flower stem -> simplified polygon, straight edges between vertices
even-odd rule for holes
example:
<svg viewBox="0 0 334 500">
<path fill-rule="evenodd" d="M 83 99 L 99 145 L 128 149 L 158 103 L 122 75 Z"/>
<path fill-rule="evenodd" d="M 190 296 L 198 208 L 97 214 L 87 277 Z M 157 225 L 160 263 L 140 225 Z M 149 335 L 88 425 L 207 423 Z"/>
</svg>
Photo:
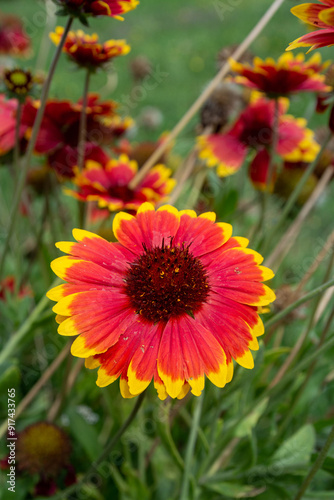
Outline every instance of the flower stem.
<svg viewBox="0 0 334 500">
<path fill-rule="evenodd" d="M 74 18 L 70 17 L 67 22 L 62 38 L 55 52 L 47 78 L 44 84 L 40 101 L 40 106 L 37 113 L 33 127 L 24 162 L 21 169 L 21 174 L 14 197 L 9 226 L 2 255 L 0 262 L 0 279 L 3 272 L 5 260 L 9 249 L 11 239 L 15 226 L 17 217 L 19 210 L 19 206 L 23 189 L 24 189 L 27 173 L 30 166 L 32 157 L 38 136 L 44 113 L 51 84 L 55 71 L 67 34 L 70 28 Z"/>
<path fill-rule="evenodd" d="M 158 148 L 154 152 L 133 179 L 129 185 L 130 189 L 134 189 L 143 179 L 172 142 L 188 124 L 222 80 L 228 73 L 230 69 L 230 65 L 227 61 L 216 76 L 180 120 Z M 232 59 L 238 60 L 251 44 L 258 36 L 267 25 L 271 19 L 284 2 L 284 0 L 275 0 L 248 35 L 233 53 L 231 56 Z"/>
<path fill-rule="evenodd" d="M 19 177 L 19 173 L 20 145 L 20 128 L 22 113 L 22 103 L 19 99 L 18 104 L 16 118 L 15 136 L 14 155 L 14 178 L 15 180 Z"/>
<path fill-rule="evenodd" d="M 200 419 L 203 405 L 204 397 L 204 393 L 196 400 L 196 404 L 190 434 L 187 445 L 185 460 L 184 473 L 182 483 L 180 496 L 180 500 L 189 500 L 189 483 L 191 475 L 191 470 L 194 453 L 199 427 Z"/>
<path fill-rule="evenodd" d="M 92 473 L 98 471 L 98 467 L 103 461 L 108 459 L 108 456 L 114 447 L 128 428 L 132 422 L 135 418 L 140 408 L 145 397 L 146 391 L 145 391 L 138 396 L 135 406 L 127 419 L 124 423 L 119 429 L 113 437 L 100 456 L 92 465 L 87 472 L 78 483 L 75 484 L 64 490 L 52 497 L 55 500 L 63 500 L 64 498 L 68 498 L 68 495 L 78 490 L 88 480 Z"/>
<path fill-rule="evenodd" d="M 329 435 L 325 443 L 314 464 L 310 470 L 295 498 L 295 500 L 301 500 L 308 488 L 312 480 L 317 472 L 321 467 L 326 457 L 331 445 L 334 441 L 334 426 L 333 426 Z"/>
<path fill-rule="evenodd" d="M 86 73 L 83 95 L 82 106 L 80 118 L 79 130 L 78 143 L 78 167 L 81 172 L 84 167 L 85 153 L 87 126 L 87 111 L 88 95 L 90 79 L 90 70 L 88 69 Z"/>
</svg>

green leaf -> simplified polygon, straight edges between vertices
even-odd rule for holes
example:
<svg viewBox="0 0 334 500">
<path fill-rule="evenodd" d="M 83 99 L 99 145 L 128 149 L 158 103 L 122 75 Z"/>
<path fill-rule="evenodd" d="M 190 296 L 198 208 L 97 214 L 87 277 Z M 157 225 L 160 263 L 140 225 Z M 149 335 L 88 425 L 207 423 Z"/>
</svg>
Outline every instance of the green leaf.
<svg viewBox="0 0 334 500">
<path fill-rule="evenodd" d="M 284 442 L 273 455 L 271 460 L 271 464 L 281 468 L 286 468 L 297 467 L 309 463 L 313 449 L 314 449 L 316 436 L 313 426 L 310 424 L 306 424 Z"/>
<path fill-rule="evenodd" d="M 266 398 L 257 405 L 254 409 L 237 427 L 235 432 L 235 436 L 241 438 L 246 436 L 250 434 L 252 430 L 256 425 L 258 421 L 263 414 L 266 409 L 269 399 L 270 398 Z"/>
<path fill-rule="evenodd" d="M 327 472 L 332 475 L 334 475 L 334 458 L 329 456 L 327 456 L 321 467 L 321 469 Z M 311 460 L 313 464 L 314 463 L 318 457 L 318 454 L 312 454 Z"/>
<path fill-rule="evenodd" d="M 98 433 L 96 428 L 92 425 L 87 422 L 82 416 L 77 413 L 76 409 L 71 407 L 67 414 L 69 419 L 71 432 L 85 451 L 88 457 L 93 461 L 98 458 L 101 452 L 101 447 L 98 441 Z"/>
</svg>

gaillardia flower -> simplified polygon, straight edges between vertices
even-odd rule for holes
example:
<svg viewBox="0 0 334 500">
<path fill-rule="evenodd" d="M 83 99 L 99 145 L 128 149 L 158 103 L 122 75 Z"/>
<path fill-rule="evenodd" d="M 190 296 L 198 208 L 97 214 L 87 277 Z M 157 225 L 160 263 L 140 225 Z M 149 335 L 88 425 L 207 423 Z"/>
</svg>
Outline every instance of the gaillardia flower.
<svg viewBox="0 0 334 500">
<path fill-rule="evenodd" d="M 232 237 L 232 227 L 228 224 L 215 222 L 216 215 L 211 212 L 197 216 L 193 210 L 179 211 L 168 204 L 155 211 L 150 202 L 139 206 L 136 217 L 120 211 L 113 220 L 113 230 L 118 242 L 110 243 L 94 234 L 78 229 L 73 230 L 76 243 L 64 242 L 56 244 L 59 249 L 71 255 L 58 258 L 51 265 L 54 272 L 67 282 L 49 291 L 47 297 L 58 302 L 53 309 L 58 315 L 59 334 L 68 336 L 79 335 L 72 345 L 71 354 L 86 359 L 86 367 L 93 368 L 99 366 L 97 385 L 103 388 L 120 377 L 120 389 L 123 397 L 132 397 L 144 391 L 153 379 L 160 398 L 182 398 L 190 390 L 195 395 L 200 395 L 204 387 L 205 374 L 217 387 L 224 387 L 233 377 L 233 359 L 244 368 L 253 368 L 254 362 L 250 350 L 258 350 L 257 337 L 265 332 L 257 308 L 268 304 L 276 298 L 273 291 L 261 282 L 273 278 L 273 271 L 260 265 L 263 259 L 258 253 L 247 248 L 248 239 Z"/>
<path fill-rule="evenodd" d="M 122 15 L 136 8 L 139 3 L 139 0 L 53 0 L 59 5 L 63 7 L 69 14 L 80 17 L 84 14 L 95 16 L 105 16 L 114 17 L 123 21 Z"/>
<path fill-rule="evenodd" d="M 245 109 L 231 128 L 224 133 L 198 137 L 199 151 L 199 156 L 205 160 L 208 167 L 217 167 L 217 174 L 222 177 L 234 174 L 240 169 L 249 152 L 253 153 L 252 161 L 258 164 L 260 160 L 268 161 L 269 155 L 268 151 L 272 144 L 275 108 L 275 102 L 261 97 Z M 279 103 L 279 121 L 277 150 L 274 152 L 287 161 L 313 161 L 320 147 L 314 139 L 312 130 L 306 128 L 306 121 L 301 118 L 296 118 L 285 114 L 288 104 L 287 99 L 281 99 Z"/>
<path fill-rule="evenodd" d="M 122 155 L 117 159 L 110 159 L 104 167 L 100 164 L 94 161 L 90 161 L 86 162 L 84 170 L 80 171 L 76 168 L 74 177 L 71 181 L 79 187 L 78 191 L 66 190 L 67 193 L 82 201 L 96 201 L 101 209 L 106 207 L 111 211 L 115 211 L 123 209 L 127 210 L 136 211 L 143 202 L 148 201 L 155 204 L 165 198 L 171 191 L 175 184 L 175 180 L 170 179 L 171 170 L 162 165 L 158 165 L 151 169 L 150 171 L 140 184 L 133 190 L 128 187 L 130 182 L 138 171 L 138 164 L 134 161 L 130 161 L 126 155 Z"/>
<path fill-rule="evenodd" d="M 309 33 L 291 42 L 286 50 L 290 50 L 302 47 L 311 47 L 309 51 L 323 47 L 334 45 L 334 0 L 319 0 L 321 3 L 306 3 L 293 7 L 291 11 L 294 15 L 309 25 L 315 26 L 318 30 Z"/>
<path fill-rule="evenodd" d="M 330 89 L 325 83 L 325 75 L 318 74 L 327 67 L 329 63 L 322 63 L 320 54 L 316 52 L 310 60 L 306 61 L 303 54 L 299 54 L 294 58 L 291 53 L 281 55 L 277 62 L 271 58 L 264 60 L 256 57 L 253 62 L 253 66 L 247 63 L 243 64 L 230 59 L 230 64 L 233 71 L 239 75 L 234 78 L 235 82 L 243 85 L 255 90 L 266 93 L 270 97 L 288 96 L 289 94 L 304 91 L 326 92 Z"/>
<path fill-rule="evenodd" d="M 10 93 L 22 98 L 27 96 L 33 87 L 34 81 L 33 77 L 30 71 L 19 69 L 21 68 L 17 68 L 10 70 L 5 70 L 3 75 L 3 79 L 6 86 Z"/>
<path fill-rule="evenodd" d="M 128 54 L 130 50 L 130 46 L 126 44 L 125 40 L 109 40 L 104 43 L 99 43 L 99 38 L 97 34 L 87 35 L 81 29 L 75 32 L 71 30 L 68 34 L 64 44 L 63 51 L 68 55 L 70 59 L 74 61 L 80 66 L 88 68 L 92 70 L 101 67 L 115 58 L 115 57 Z M 54 33 L 50 33 L 51 40 L 58 46 L 64 33 L 64 28 L 57 26 Z"/>
<path fill-rule="evenodd" d="M 0 13 L 0 54 L 12 56 L 26 56 L 29 52 L 31 44 L 30 38 L 29 38 L 24 29 L 21 19 L 17 16 Z"/>
</svg>

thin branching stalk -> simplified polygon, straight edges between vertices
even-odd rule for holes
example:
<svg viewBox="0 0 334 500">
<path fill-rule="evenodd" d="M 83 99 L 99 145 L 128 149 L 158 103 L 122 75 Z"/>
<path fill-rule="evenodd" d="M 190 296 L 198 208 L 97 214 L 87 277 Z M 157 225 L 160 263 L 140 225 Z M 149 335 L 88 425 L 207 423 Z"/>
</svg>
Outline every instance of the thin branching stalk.
<svg viewBox="0 0 334 500">
<path fill-rule="evenodd" d="M 65 41 L 73 20 L 71 16 L 67 22 L 62 38 L 57 48 L 52 61 L 47 78 L 44 84 L 40 101 L 40 105 L 33 126 L 31 136 L 23 164 L 21 168 L 21 175 L 18 181 L 16 191 L 14 196 L 10 220 L 4 247 L 0 261 L 0 279 L 3 273 L 5 260 L 8 252 L 12 235 L 15 228 L 21 197 L 25 184 L 28 170 L 31 164 L 32 157 L 35 147 L 43 117 L 51 84 L 63 47 Z"/>
<path fill-rule="evenodd" d="M 225 76 L 227 75 L 230 69 L 230 65 L 228 61 L 223 66 L 219 72 L 204 91 L 188 110 L 170 133 L 164 140 L 162 144 L 158 147 L 133 179 L 129 185 L 132 190 L 142 181 L 149 171 L 156 163 L 161 156 L 200 109 Z M 275 0 L 259 21 L 231 56 L 233 59 L 238 60 L 252 43 L 259 35 L 283 3 L 285 0 Z"/>
<path fill-rule="evenodd" d="M 192 424 L 186 450 L 184 472 L 183 476 L 180 496 L 180 500 L 189 500 L 189 483 L 192 475 L 191 470 L 194 456 L 194 452 L 199 429 L 200 421 L 202 410 L 204 398 L 204 393 L 196 400 L 196 404 L 193 417 Z"/>
<path fill-rule="evenodd" d="M 334 440 L 334 426 L 333 426 L 329 435 L 324 445 L 315 462 L 301 486 L 294 500 L 301 500 L 306 492 L 311 482 L 318 471 L 321 467 Z"/>
</svg>

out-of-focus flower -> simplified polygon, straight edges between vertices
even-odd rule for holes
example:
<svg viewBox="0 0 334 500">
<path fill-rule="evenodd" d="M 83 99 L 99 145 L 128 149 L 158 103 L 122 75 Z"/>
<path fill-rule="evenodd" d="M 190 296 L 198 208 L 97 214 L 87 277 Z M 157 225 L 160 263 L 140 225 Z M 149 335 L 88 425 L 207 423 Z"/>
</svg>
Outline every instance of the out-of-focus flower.
<svg viewBox="0 0 334 500">
<path fill-rule="evenodd" d="M 58 476 L 62 473 L 66 474 L 63 486 L 67 486 L 76 482 L 74 470 L 70 463 L 71 444 L 68 437 L 62 429 L 55 425 L 47 422 L 37 422 L 27 427 L 18 434 L 16 445 L 16 457 L 19 471 L 25 471 L 31 475 L 38 474 L 39 480 L 35 487 L 35 495 L 41 495 L 50 496 L 54 494 L 60 485 L 58 483 Z"/>
<path fill-rule="evenodd" d="M 5 154 L 13 148 L 15 143 L 16 118 L 17 114 L 18 104 L 18 99 L 7 99 L 4 94 L 0 94 L 0 156 Z M 19 132 L 20 139 L 24 139 L 26 133 L 29 127 L 21 122 Z"/>
<path fill-rule="evenodd" d="M 19 69 L 21 68 L 14 68 L 16 69 L 5 70 L 3 74 L 3 80 L 7 89 L 13 95 L 17 96 L 17 98 L 25 98 L 30 92 L 32 88 L 34 83 L 34 79 L 30 71 Z"/>
<path fill-rule="evenodd" d="M 299 162 L 284 162 L 283 167 L 277 174 L 275 181 L 274 192 L 282 198 L 284 199 L 288 199 L 300 181 L 309 163 Z M 312 193 L 318 182 L 317 176 L 313 173 L 309 177 L 296 201 L 298 205 L 303 205 Z"/>
<path fill-rule="evenodd" d="M 10 295 L 14 295 L 16 286 L 16 280 L 14 276 L 8 276 L 1 281 L 0 282 L 0 300 L 5 301 L 6 299 L 7 294 Z M 21 286 L 18 291 L 18 297 L 20 298 L 32 296 L 32 291 L 30 287 L 26 285 L 21 285 Z"/>
<path fill-rule="evenodd" d="M 77 163 L 78 154 L 77 149 L 79 137 L 79 129 L 82 101 L 75 103 L 66 100 L 64 101 L 54 99 L 48 101 L 45 111 L 40 131 L 37 140 L 35 150 L 37 154 L 47 154 L 49 165 L 57 171 L 61 176 L 68 177 L 73 176 L 73 168 Z M 117 104 L 113 101 L 100 101 L 98 94 L 89 94 L 86 112 L 87 118 L 85 156 L 86 160 L 90 159 L 105 163 L 107 157 L 102 148 L 105 143 L 111 146 L 116 140 L 122 136 L 133 123 L 132 119 L 119 117 L 116 113 Z M 17 107 L 17 101 L 6 101 L 0 94 L 0 109 L 4 110 L 0 117 L 0 154 L 4 154 L 13 149 L 15 141 L 15 128 L 16 124 L 15 115 Z M 36 117 L 40 101 L 34 101 L 28 98 L 23 107 L 20 131 L 22 138 L 28 139 Z"/>
<path fill-rule="evenodd" d="M 138 118 L 138 121 L 142 127 L 143 127 L 150 130 L 154 130 L 158 128 L 163 123 L 164 119 L 164 117 L 160 109 L 157 108 L 152 106 L 148 106 L 144 108 L 143 108 Z"/>
<path fill-rule="evenodd" d="M 325 75 L 318 74 L 327 67 L 329 63 L 322 63 L 320 54 L 316 53 L 306 62 L 303 54 L 299 54 L 295 57 L 290 53 L 286 53 L 279 57 L 277 62 L 271 58 L 263 60 L 258 57 L 254 58 L 253 65 L 245 64 L 230 60 L 233 71 L 239 75 L 234 78 L 235 82 L 255 90 L 265 93 L 270 97 L 288 96 L 293 93 L 305 91 L 324 92 L 331 89 L 325 83 Z"/>
<path fill-rule="evenodd" d="M 21 21 L 20 18 L 14 15 L 8 15 L 0 12 L 0 54 L 3 54 L 13 56 L 26 56 L 29 52 L 31 44 L 30 39 L 27 34 L 26 34 Z"/>
<path fill-rule="evenodd" d="M 52 270 L 67 282 L 49 291 L 47 296 L 58 303 L 53 307 L 61 323 L 57 331 L 62 335 L 79 335 L 72 345 L 72 355 L 86 358 L 86 367 L 93 368 L 99 366 L 97 385 L 103 388 L 120 377 L 120 389 L 123 397 L 133 397 L 144 391 L 153 379 L 160 398 L 183 398 L 189 390 L 195 395 L 200 395 L 204 387 L 205 374 L 211 382 L 220 387 L 231 381 L 233 374 L 233 359 L 244 368 L 253 368 L 254 362 L 250 350 L 258 350 L 258 336 L 265 332 L 257 310 L 257 306 L 264 306 L 276 299 L 273 291 L 261 282 L 273 278 L 273 271 L 260 265 L 263 259 L 258 253 L 246 248 L 249 240 L 233 237 L 231 224 L 215 223 L 215 214 L 211 212 L 197 216 L 193 210 L 179 211 L 168 204 L 155 211 L 151 203 L 143 203 L 134 217 L 121 211 L 113 220 L 113 230 L 118 243 L 110 243 L 94 234 L 78 229 L 72 230 L 76 243 L 62 242 L 57 244 L 58 248 L 68 254 L 53 261 Z"/>
<path fill-rule="evenodd" d="M 136 8 L 139 3 L 139 0 L 53 0 L 64 9 L 64 14 L 67 13 L 81 18 L 83 14 L 95 16 L 106 16 L 113 17 L 117 19 L 123 20 L 122 15 Z"/>
<path fill-rule="evenodd" d="M 103 167 L 99 163 L 92 161 L 88 161 L 85 166 L 85 169 L 81 172 L 75 169 L 75 177 L 71 180 L 79 187 L 78 191 L 66 190 L 66 193 L 71 195 L 82 201 L 96 201 L 101 209 L 107 207 L 110 211 L 125 210 L 136 211 L 141 204 L 146 201 L 156 203 L 161 201 L 171 192 L 176 182 L 170 178 L 171 170 L 162 165 L 154 166 L 140 184 L 132 191 L 128 186 L 130 182 L 138 171 L 138 164 L 134 161 L 130 161 L 127 156 L 122 155 L 117 159 L 112 159 Z"/>
<path fill-rule="evenodd" d="M 243 110 L 247 103 L 247 97 L 238 86 L 230 82 L 223 82 L 214 91 L 204 105 L 201 111 L 201 124 L 204 129 L 208 127 L 212 128 L 212 131 L 216 133 L 225 126 Z"/>
<path fill-rule="evenodd" d="M 267 186 L 267 180 L 269 172 L 270 158 L 269 152 L 265 149 L 259 152 L 251 163 L 249 169 L 249 177 L 254 187 L 259 190 L 264 191 L 268 188 L 272 192 L 276 186 L 276 178 L 278 182 L 285 176 L 287 179 L 290 171 L 291 175 L 291 180 L 290 185 L 295 187 L 296 183 L 293 179 L 299 179 L 302 174 L 298 176 L 295 172 L 304 172 L 310 161 L 315 158 L 320 148 L 319 144 L 313 140 L 300 143 L 298 152 L 291 156 L 289 161 L 285 159 L 282 169 L 277 169 L 275 162 L 273 166 L 273 177 L 270 186 Z M 294 160 L 294 158 L 300 158 L 300 160 Z M 313 183 L 310 181 L 308 185 L 309 186 Z"/>
<path fill-rule="evenodd" d="M 334 45 L 334 0 L 319 0 L 320 3 L 304 3 L 294 7 L 290 10 L 294 15 L 309 25 L 315 26 L 317 30 L 302 36 L 291 42 L 286 50 L 290 50 L 301 47 L 310 47 L 309 51 L 323 47 Z"/>
<path fill-rule="evenodd" d="M 100 68 L 109 62 L 111 62 L 115 57 L 128 54 L 130 50 L 130 46 L 126 44 L 125 40 L 109 40 L 103 43 L 99 43 L 99 38 L 97 34 L 90 35 L 86 34 L 81 30 L 75 31 L 70 31 L 66 38 L 63 50 L 68 56 L 72 60 L 80 66 L 93 70 Z M 64 33 L 64 28 L 57 26 L 54 33 L 50 33 L 51 40 L 58 46 Z"/>
<path fill-rule="evenodd" d="M 253 151 L 253 160 L 258 168 L 259 162 L 268 161 L 269 156 L 268 152 L 273 140 L 273 131 L 275 102 L 260 97 L 254 103 L 250 104 L 228 131 L 222 134 L 216 134 L 198 137 L 200 152 L 199 156 L 204 159 L 209 167 L 217 167 L 217 174 L 222 177 L 234 174 L 242 165 L 249 151 Z M 277 148 L 275 153 L 288 161 L 304 161 L 309 162 L 314 159 L 319 150 L 319 146 L 314 139 L 312 130 L 306 128 L 306 121 L 301 118 L 296 118 L 285 114 L 289 102 L 284 99 L 279 101 L 279 123 Z"/>
</svg>

